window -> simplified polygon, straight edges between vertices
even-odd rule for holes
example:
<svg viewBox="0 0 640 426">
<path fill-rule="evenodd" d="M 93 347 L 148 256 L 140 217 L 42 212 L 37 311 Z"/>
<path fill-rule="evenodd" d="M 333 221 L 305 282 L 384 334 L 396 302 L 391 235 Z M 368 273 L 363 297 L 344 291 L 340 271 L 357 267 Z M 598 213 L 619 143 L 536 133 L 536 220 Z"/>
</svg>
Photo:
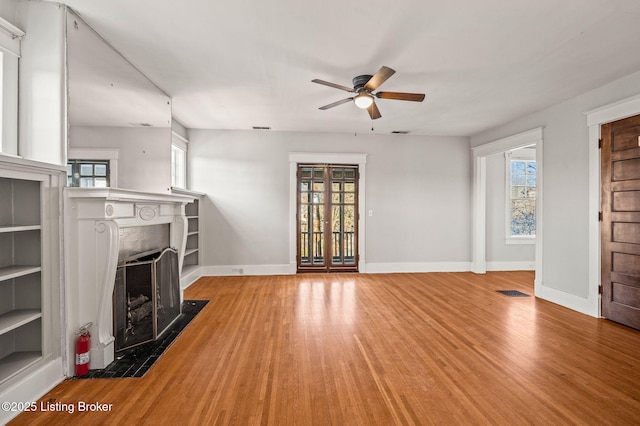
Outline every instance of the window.
<svg viewBox="0 0 640 426">
<path fill-rule="evenodd" d="M 172 186 L 178 188 L 186 188 L 186 155 L 185 151 L 174 145 L 172 145 L 171 167 L 172 175 Z"/>
<path fill-rule="evenodd" d="M 74 187 L 90 188 L 91 187 L 109 187 L 109 160 L 69 160 L 67 164 L 67 186 Z"/>
<path fill-rule="evenodd" d="M 534 243 L 536 232 L 536 165 L 534 149 L 525 149 L 517 151 L 509 152 L 506 155 L 507 171 L 507 215 L 507 243 Z"/>
<path fill-rule="evenodd" d="M 186 157 L 188 145 L 188 141 L 174 132 L 172 135 L 171 168 L 171 183 L 172 187 L 186 189 L 187 187 L 187 162 Z"/>
</svg>

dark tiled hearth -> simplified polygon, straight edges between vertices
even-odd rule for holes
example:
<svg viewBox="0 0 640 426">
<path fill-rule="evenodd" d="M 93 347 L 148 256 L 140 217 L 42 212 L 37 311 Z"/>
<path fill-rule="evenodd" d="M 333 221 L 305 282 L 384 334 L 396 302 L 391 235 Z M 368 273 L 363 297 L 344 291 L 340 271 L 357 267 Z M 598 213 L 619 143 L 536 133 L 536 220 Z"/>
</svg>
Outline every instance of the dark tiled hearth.
<svg viewBox="0 0 640 426">
<path fill-rule="evenodd" d="M 157 340 L 126 351 L 120 354 L 116 354 L 116 359 L 107 368 L 98 370 L 90 370 L 89 374 L 77 379 L 98 378 L 112 378 L 141 377 L 152 367 L 154 363 L 171 344 L 174 340 L 191 321 L 204 307 L 209 302 L 205 300 L 185 300 L 182 305 L 182 313 L 168 330 Z"/>
</svg>

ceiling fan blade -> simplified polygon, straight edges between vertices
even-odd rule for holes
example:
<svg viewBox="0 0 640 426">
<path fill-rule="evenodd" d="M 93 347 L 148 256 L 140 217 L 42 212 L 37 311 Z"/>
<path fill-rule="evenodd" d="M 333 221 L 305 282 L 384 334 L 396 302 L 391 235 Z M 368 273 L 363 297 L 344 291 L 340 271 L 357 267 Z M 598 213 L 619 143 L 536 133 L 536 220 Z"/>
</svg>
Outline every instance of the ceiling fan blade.
<svg viewBox="0 0 640 426">
<path fill-rule="evenodd" d="M 353 88 L 351 88 L 337 84 L 318 79 L 313 79 L 312 82 L 323 85 L 343 90 L 350 92 L 354 92 Z"/>
<path fill-rule="evenodd" d="M 375 102 L 373 102 L 367 109 L 368 112 L 372 120 L 373 120 L 377 119 L 381 117 L 381 114 Z"/>
<path fill-rule="evenodd" d="M 385 99 L 401 100 L 408 101 L 422 102 L 425 98 L 425 94 L 412 93 L 392 92 L 379 92 L 374 95 L 378 98 Z"/>
<path fill-rule="evenodd" d="M 385 66 L 382 66 L 369 80 L 365 85 L 368 90 L 373 91 L 375 90 L 396 72 L 392 69 Z"/>
<path fill-rule="evenodd" d="M 348 98 L 337 101 L 327 105 L 323 106 L 318 109 L 322 110 L 326 110 L 335 107 L 353 100 L 353 97 L 349 98 Z"/>
</svg>

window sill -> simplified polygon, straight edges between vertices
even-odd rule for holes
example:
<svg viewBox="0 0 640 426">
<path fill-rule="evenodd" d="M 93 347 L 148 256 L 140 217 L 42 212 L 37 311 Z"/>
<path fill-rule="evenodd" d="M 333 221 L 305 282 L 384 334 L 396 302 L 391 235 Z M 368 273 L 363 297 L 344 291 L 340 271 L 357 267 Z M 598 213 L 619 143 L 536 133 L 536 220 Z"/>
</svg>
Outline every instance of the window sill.
<svg viewBox="0 0 640 426">
<path fill-rule="evenodd" d="M 536 243 L 536 237 L 534 236 L 532 237 L 516 237 L 506 238 L 505 240 L 505 244 L 510 245 L 535 245 Z"/>
</svg>

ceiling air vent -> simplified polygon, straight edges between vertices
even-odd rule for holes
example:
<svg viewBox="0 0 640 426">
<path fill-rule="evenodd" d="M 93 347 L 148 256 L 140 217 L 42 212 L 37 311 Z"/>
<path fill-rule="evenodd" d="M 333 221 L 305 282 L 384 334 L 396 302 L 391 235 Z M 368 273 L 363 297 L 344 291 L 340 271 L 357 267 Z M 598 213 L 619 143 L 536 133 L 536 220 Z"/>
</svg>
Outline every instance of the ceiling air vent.
<svg viewBox="0 0 640 426">
<path fill-rule="evenodd" d="M 401 131 L 397 130 L 395 131 L 391 131 L 392 134 L 408 134 L 411 132 L 407 131 Z"/>
<path fill-rule="evenodd" d="M 271 130 L 271 127 L 265 126 L 253 126 L 252 128 L 255 130 Z"/>
<path fill-rule="evenodd" d="M 129 123 L 134 127 L 152 127 L 152 124 L 148 123 Z"/>
</svg>

